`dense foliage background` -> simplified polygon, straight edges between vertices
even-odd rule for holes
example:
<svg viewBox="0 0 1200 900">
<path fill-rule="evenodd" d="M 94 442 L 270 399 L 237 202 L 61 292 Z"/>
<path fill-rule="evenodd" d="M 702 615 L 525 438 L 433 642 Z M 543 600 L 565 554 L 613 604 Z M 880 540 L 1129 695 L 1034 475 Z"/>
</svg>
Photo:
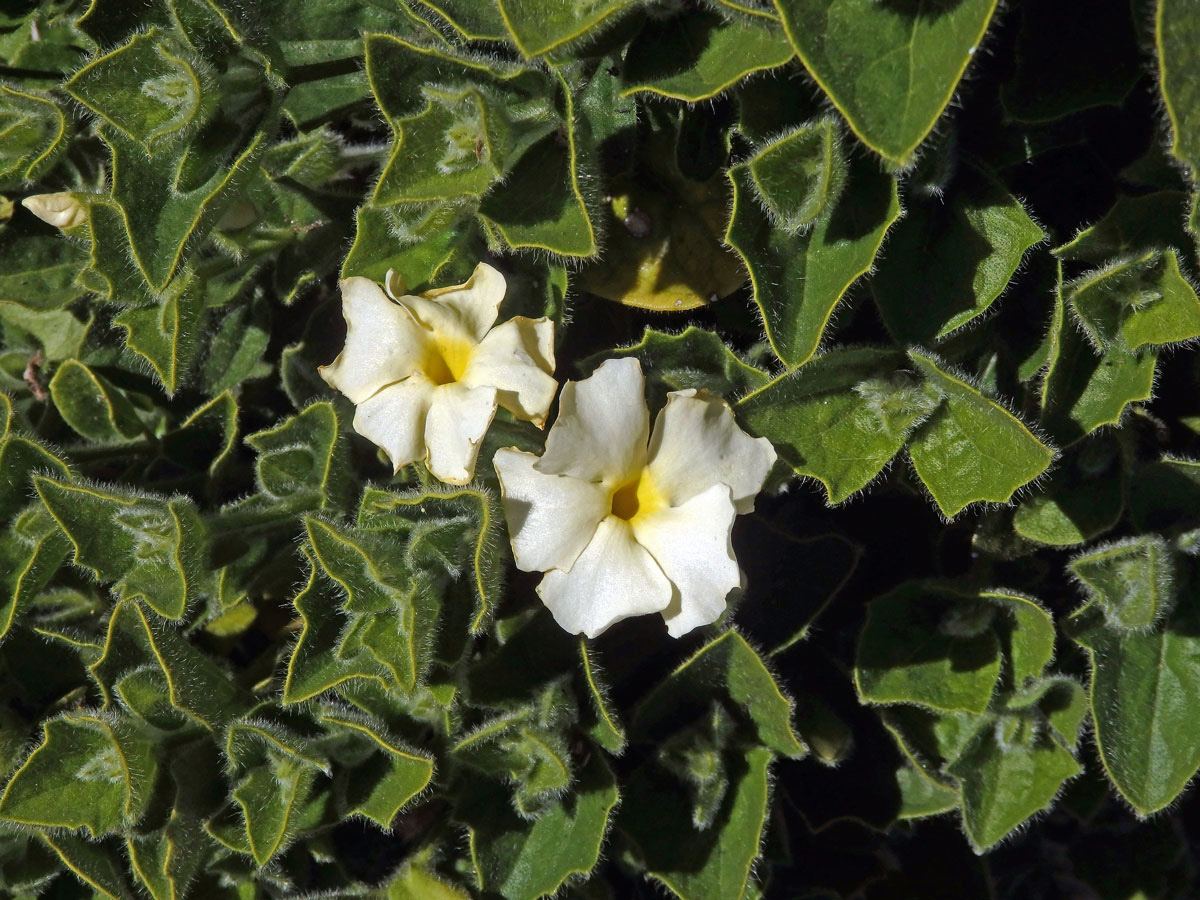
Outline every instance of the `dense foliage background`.
<svg viewBox="0 0 1200 900">
<path fill-rule="evenodd" d="M 1191 897 L 1199 807 L 1182 793 L 1200 765 L 1200 367 L 1191 344 L 1199 335 L 1200 1 L 778 0 L 106 0 L 0 4 L 0 542 L 0 890 L 13 897 L 197 897 L 577 898 L 1098 897 L 1107 900 Z M 411 466 L 396 475 L 350 427 L 352 408 L 316 377 L 342 345 L 337 276 L 399 274 L 410 290 L 459 283 L 485 258 L 509 277 L 503 315 L 551 315 L 558 323 L 559 378 L 578 378 L 614 354 L 641 358 L 657 406 L 668 390 L 696 385 L 729 399 L 747 431 L 771 438 L 784 462 L 733 537 L 747 580 L 722 622 L 674 642 L 658 617 L 625 621 L 591 642 L 558 630 L 511 559 L 490 458 L 496 446 L 540 447 L 542 433 L 498 418 L 472 486 L 450 490 Z M 62 229 L 40 222 L 19 201 L 57 191 Z"/>
</svg>

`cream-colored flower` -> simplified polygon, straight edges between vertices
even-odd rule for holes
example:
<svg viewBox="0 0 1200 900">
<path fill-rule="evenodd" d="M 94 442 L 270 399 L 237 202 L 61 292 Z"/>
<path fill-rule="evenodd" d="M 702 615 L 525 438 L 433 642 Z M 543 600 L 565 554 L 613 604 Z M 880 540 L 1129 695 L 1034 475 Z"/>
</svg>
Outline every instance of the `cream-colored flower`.
<svg viewBox="0 0 1200 900">
<path fill-rule="evenodd" d="M 716 620 L 725 608 L 726 595 L 742 580 L 729 538 L 736 515 L 749 512 L 777 455 L 768 440 L 743 433 L 725 401 L 690 390 L 671 392 L 651 435 L 644 377 L 637 359 L 606 360 L 589 378 L 563 387 L 558 415 L 541 457 L 512 448 L 500 449 L 493 460 L 502 485 L 503 507 L 518 568 L 546 573 L 536 590 L 563 629 L 593 637 L 625 617 L 660 612 L 672 637 Z"/>
<path fill-rule="evenodd" d="M 553 322 L 519 316 L 493 327 L 507 286 L 501 272 L 481 262 L 465 284 L 392 298 L 375 282 L 358 276 L 342 280 L 343 313 L 348 328 L 345 348 L 331 364 L 320 368 L 321 377 L 357 405 L 353 427 L 384 450 L 396 468 L 423 459 L 435 477 L 450 484 L 464 484 L 473 477 L 481 441 L 499 404 L 516 416 L 542 426 L 558 385 L 554 378 Z"/>
<path fill-rule="evenodd" d="M 55 193 L 31 195 L 22 200 L 22 205 L 41 220 L 60 229 L 68 229 L 77 227 L 88 221 L 89 216 L 86 207 L 78 201 L 72 192 L 59 192 Z"/>
</svg>

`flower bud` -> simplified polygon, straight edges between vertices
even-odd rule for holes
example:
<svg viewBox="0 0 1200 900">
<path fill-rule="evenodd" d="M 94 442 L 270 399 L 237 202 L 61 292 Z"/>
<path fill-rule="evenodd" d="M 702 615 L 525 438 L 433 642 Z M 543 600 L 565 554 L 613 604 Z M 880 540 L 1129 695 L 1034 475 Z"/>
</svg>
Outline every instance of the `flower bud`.
<svg viewBox="0 0 1200 900">
<path fill-rule="evenodd" d="M 49 224 L 64 230 L 77 227 L 87 222 L 89 217 L 87 207 L 78 201 L 72 192 L 53 193 L 32 195 L 22 200 L 22 205 L 41 220 Z"/>
</svg>

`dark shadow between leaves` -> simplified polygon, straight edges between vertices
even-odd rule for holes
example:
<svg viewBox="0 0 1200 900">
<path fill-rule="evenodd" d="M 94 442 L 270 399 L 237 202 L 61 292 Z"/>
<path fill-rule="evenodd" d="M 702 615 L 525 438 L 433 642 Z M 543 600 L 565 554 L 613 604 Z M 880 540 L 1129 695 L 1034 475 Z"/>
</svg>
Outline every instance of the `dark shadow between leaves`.
<svg viewBox="0 0 1200 900">
<path fill-rule="evenodd" d="M 735 799 L 743 780 L 751 774 L 744 754 L 728 750 L 722 757 L 728 785 L 719 811 L 708 828 L 701 830 L 692 825 L 692 814 L 685 785 L 659 768 L 653 761 L 646 762 L 634 778 L 621 809 L 625 813 L 618 825 L 637 848 L 651 871 L 676 874 L 697 874 L 705 868 L 730 822 Z"/>
<path fill-rule="evenodd" d="M 876 5 L 913 19 L 932 21 L 952 12 L 962 5 L 965 0 L 875 0 Z"/>
</svg>

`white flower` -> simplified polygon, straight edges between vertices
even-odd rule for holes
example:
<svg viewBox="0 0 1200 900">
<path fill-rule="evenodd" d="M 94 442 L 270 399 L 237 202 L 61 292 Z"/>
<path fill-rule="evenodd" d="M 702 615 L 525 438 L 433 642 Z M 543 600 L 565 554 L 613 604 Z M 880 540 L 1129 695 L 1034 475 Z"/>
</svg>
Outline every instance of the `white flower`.
<svg viewBox="0 0 1200 900">
<path fill-rule="evenodd" d="M 353 427 L 384 450 L 396 468 L 424 459 L 435 477 L 450 484 L 466 484 L 473 476 L 481 442 L 499 404 L 516 416 L 542 426 L 558 385 L 554 378 L 553 322 L 517 316 L 493 328 L 506 287 L 502 273 L 481 262 L 465 284 L 391 299 L 377 283 L 359 276 L 342 280 L 343 313 L 348 327 L 345 348 L 329 366 L 319 368 L 323 379 L 357 405 Z"/>
<path fill-rule="evenodd" d="M 60 229 L 68 229 L 77 227 L 88 220 L 88 212 L 85 206 L 79 202 L 71 192 L 30 195 L 22 200 L 22 205 L 41 220 Z"/>
<path fill-rule="evenodd" d="M 725 597 L 742 579 L 729 539 L 735 516 L 749 511 L 777 455 L 768 440 L 752 438 L 739 428 L 727 403 L 692 390 L 671 392 L 651 434 L 642 371 L 636 358 L 605 361 L 589 378 L 563 387 L 558 415 L 541 457 L 512 448 L 499 449 L 494 458 L 516 563 L 522 570 L 546 572 L 537 589 L 542 600 L 565 631 L 595 637 L 620 619 L 660 611 L 675 638 L 717 619 L 725 608 Z"/>
</svg>

